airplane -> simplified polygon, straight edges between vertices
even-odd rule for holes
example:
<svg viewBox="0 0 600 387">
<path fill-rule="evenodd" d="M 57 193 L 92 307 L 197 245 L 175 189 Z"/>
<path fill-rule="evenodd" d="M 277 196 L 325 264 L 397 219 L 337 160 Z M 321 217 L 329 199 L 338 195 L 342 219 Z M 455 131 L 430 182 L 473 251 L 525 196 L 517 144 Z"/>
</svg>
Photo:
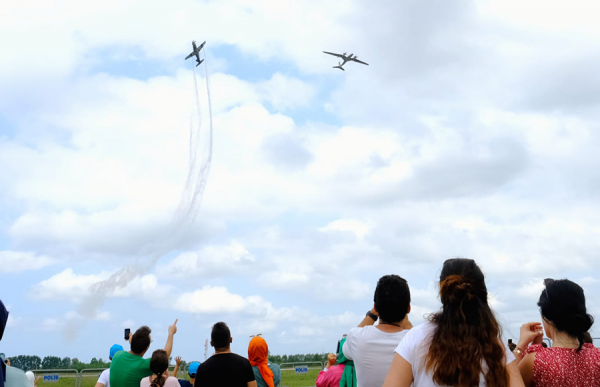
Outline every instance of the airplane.
<svg viewBox="0 0 600 387">
<path fill-rule="evenodd" d="M 196 67 L 200 65 L 204 60 L 200 60 L 199 54 L 206 42 L 205 40 L 199 47 L 196 46 L 196 42 L 194 41 L 192 41 L 193 48 L 193 52 L 188 55 L 185 59 L 186 60 L 194 56 L 195 54 L 197 62 L 197 63 Z"/>
<path fill-rule="evenodd" d="M 338 66 L 333 66 L 333 68 L 337 68 L 343 71 L 345 71 L 345 69 L 341 66 L 343 66 L 342 64 L 338 62 Z"/>
<path fill-rule="evenodd" d="M 322 52 L 324 53 L 335 56 L 340 58 L 344 61 L 343 62 L 340 66 L 342 66 L 349 61 L 352 61 L 366 65 L 368 65 L 368 64 L 364 62 L 357 59 L 357 56 L 352 53 L 348 56 L 345 51 L 343 54 L 338 54 L 330 52 L 324 51 Z M 338 67 L 333 67 L 336 68 Z"/>
</svg>

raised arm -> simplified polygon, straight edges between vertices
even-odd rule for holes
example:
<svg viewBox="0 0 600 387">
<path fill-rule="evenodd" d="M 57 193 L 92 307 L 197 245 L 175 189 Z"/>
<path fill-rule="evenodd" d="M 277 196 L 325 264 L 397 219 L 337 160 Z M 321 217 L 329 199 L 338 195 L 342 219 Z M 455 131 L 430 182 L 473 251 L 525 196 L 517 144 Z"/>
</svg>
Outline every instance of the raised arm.
<svg viewBox="0 0 600 387">
<path fill-rule="evenodd" d="M 413 381 L 412 367 L 410 363 L 397 353 L 394 356 L 394 357 L 386 378 L 383 387 L 409 387 Z"/>
<path fill-rule="evenodd" d="M 368 312 L 367 314 L 363 320 L 362 320 L 358 326 L 358 327 L 362 327 L 370 325 L 375 325 L 373 324 L 377 321 L 376 320 L 369 316 Z M 376 309 L 374 305 L 373 307 L 370 311 L 371 314 L 377 317 L 378 317 L 378 314 Z"/>
<path fill-rule="evenodd" d="M 164 349 L 167 353 L 167 358 L 171 357 L 171 355 L 173 344 L 173 337 L 174 335 L 177 331 L 177 325 L 178 319 L 176 319 L 173 325 L 169 326 L 168 331 L 168 337 Z"/>
<path fill-rule="evenodd" d="M 180 356 L 179 358 L 179 356 L 175 358 L 176 365 L 173 372 L 173 377 L 177 377 L 177 374 L 182 361 Z"/>
</svg>

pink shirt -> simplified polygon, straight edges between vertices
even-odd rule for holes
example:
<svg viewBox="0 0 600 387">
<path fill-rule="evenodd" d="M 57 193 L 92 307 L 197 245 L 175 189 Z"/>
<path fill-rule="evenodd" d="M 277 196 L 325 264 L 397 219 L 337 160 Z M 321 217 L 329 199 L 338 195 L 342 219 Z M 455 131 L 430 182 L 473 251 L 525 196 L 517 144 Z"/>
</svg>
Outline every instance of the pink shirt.
<svg viewBox="0 0 600 387">
<path fill-rule="evenodd" d="M 180 387 L 180 385 L 177 378 L 170 376 L 166 379 L 164 386 L 165 387 Z M 144 377 L 140 382 L 140 387 L 149 387 L 151 383 L 150 381 L 150 377 Z"/>
<path fill-rule="evenodd" d="M 535 352 L 535 356 L 532 381 L 534 386 L 539 387 L 591 387 L 600 386 L 600 350 L 596 348 L 591 344 L 584 344 L 581 350 L 557 347 L 545 348 L 539 344 L 528 346 L 527 353 Z"/>
<path fill-rule="evenodd" d="M 338 365 L 331 366 L 328 370 L 324 370 L 320 372 L 316 381 L 316 387 L 339 387 L 340 381 L 344 370 L 345 364 L 340 364 Z"/>
</svg>

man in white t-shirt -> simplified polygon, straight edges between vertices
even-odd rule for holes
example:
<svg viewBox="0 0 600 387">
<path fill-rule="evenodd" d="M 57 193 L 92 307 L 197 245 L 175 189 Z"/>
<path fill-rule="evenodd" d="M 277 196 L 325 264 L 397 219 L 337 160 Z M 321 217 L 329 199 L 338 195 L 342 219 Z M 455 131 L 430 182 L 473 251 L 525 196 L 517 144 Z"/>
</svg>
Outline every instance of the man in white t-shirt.
<svg viewBox="0 0 600 387">
<path fill-rule="evenodd" d="M 397 346 L 412 325 L 408 319 L 408 314 L 410 310 L 410 291 L 406 280 L 397 275 L 387 275 L 379 279 L 374 296 L 374 306 L 372 310 L 368 311 L 365 317 L 358 327 L 352 329 L 348 332 L 347 339 L 342 349 L 345 356 L 354 361 L 356 369 L 357 387 L 382 387 L 391 364 Z M 373 325 L 378 319 L 380 324 Z"/>
<path fill-rule="evenodd" d="M 110 367 L 102 372 L 97 382 L 95 387 L 109 387 L 110 385 Z M 109 359 L 111 362 L 114 356 L 118 351 L 122 351 L 124 350 L 122 346 L 117 344 L 115 344 L 110 348 Z"/>
</svg>

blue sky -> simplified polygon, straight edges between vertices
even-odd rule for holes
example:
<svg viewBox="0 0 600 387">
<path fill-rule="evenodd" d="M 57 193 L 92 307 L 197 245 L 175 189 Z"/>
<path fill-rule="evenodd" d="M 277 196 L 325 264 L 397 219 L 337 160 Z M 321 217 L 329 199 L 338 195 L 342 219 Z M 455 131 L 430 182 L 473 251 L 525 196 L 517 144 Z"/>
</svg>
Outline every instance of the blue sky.
<svg viewBox="0 0 600 387">
<path fill-rule="evenodd" d="M 12 318 L 1 345 L 4 353 L 67 356 L 84 360 L 106 358 L 110 345 L 122 342 L 123 328 L 152 327 L 155 349 L 164 343 L 168 324 L 180 319 L 173 354 L 201 360 L 212 323 L 222 320 L 231 324 L 235 352 L 245 353 L 249 335 L 263 332 L 274 354 L 333 351 L 339 337 L 358 322 L 370 307 L 377 278 L 392 273 L 404 276 L 411 286 L 414 324 L 439 307 L 435 282 L 444 259 L 460 256 L 475 258 L 486 274 L 491 303 L 504 326 L 505 337 L 515 337 L 522 322 L 539 320 L 536 303 L 545 277 L 573 279 L 585 288 L 591 314 L 597 314 L 599 251 L 596 201 L 600 192 L 597 156 L 598 59 L 588 53 L 600 45 L 600 31 L 585 1 L 549 5 L 536 0 L 526 6 L 513 0 L 462 3 L 459 7 L 446 2 L 386 1 L 374 6 L 355 1 L 260 2 L 250 5 L 238 0 L 157 2 L 109 1 L 90 6 L 76 2 L 56 4 L 14 3 L 0 17 L 5 59 L 0 67 L 0 178 L 0 276 Z M 196 119 L 191 61 L 184 61 L 193 39 L 205 45 L 213 106 L 214 155 L 206 189 L 194 223 L 178 228 L 171 223 L 187 179 L 190 117 Z M 90 289 L 127 267 L 134 269 L 123 286 L 98 297 Z M 354 52 L 371 65 L 348 64 L 344 72 L 330 68 L 338 62 L 320 51 Z M 199 67 L 198 78 L 204 147 L 209 123 L 204 67 Z"/>
</svg>

